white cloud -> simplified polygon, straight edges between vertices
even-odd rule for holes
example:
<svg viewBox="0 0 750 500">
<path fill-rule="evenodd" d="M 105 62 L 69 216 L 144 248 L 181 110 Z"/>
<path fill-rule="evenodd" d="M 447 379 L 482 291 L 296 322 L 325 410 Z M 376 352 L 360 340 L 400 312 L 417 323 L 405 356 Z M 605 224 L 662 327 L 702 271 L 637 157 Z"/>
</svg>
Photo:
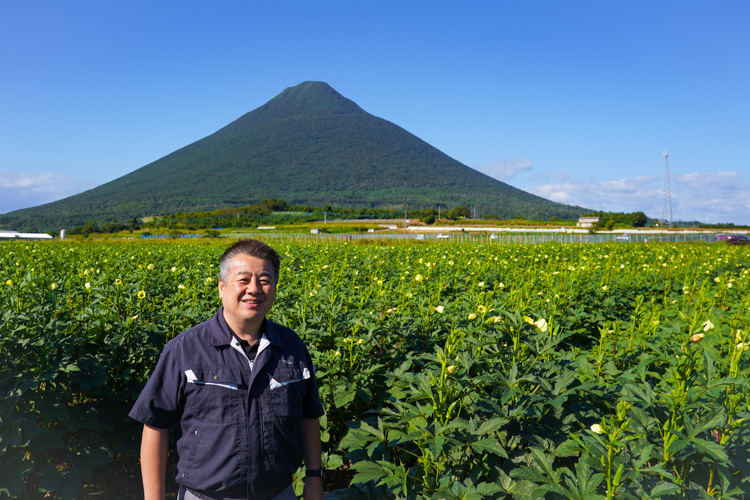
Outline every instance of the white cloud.
<svg viewBox="0 0 750 500">
<path fill-rule="evenodd" d="M 63 175 L 51 173 L 25 173 L 9 171 L 0 171 L 0 214 L 19 209 L 31 207 L 58 200 L 81 192 L 94 187 L 94 185 L 76 180 Z"/>
<path fill-rule="evenodd" d="M 656 202 L 661 203 L 660 186 L 655 178 L 649 177 L 636 177 L 610 181 L 605 181 L 594 183 L 587 183 L 572 179 L 560 184 L 550 184 L 538 186 L 528 189 L 528 191 L 553 201 L 587 207 L 592 209 L 608 211 L 645 211 L 644 206 L 650 208 Z M 639 207 L 630 209 L 624 207 Z"/>
<path fill-rule="evenodd" d="M 513 177 L 520 172 L 530 171 L 533 168 L 531 162 L 527 160 L 519 160 L 510 159 L 506 160 L 501 160 L 493 162 L 488 165 L 483 165 L 476 167 L 476 169 L 496 179 L 503 181 Z"/>
<path fill-rule="evenodd" d="M 731 222 L 745 224 L 750 224 L 750 179 L 745 178 L 740 172 L 730 171 L 706 174 L 702 173 L 693 173 L 674 176 L 671 181 L 672 200 L 677 195 L 680 208 L 690 212 L 696 220 L 712 222 Z"/>
<path fill-rule="evenodd" d="M 750 181 L 741 172 L 720 172 L 711 174 L 699 173 L 692 173 L 673 176 L 670 180 L 670 188 L 673 220 L 696 221 L 711 223 L 729 222 L 746 225 L 750 223 Z M 573 178 L 562 183 L 538 185 L 525 190 L 553 201 L 586 207 L 595 210 L 622 212 L 642 211 L 652 218 L 660 218 L 662 214 L 663 182 L 661 178 L 646 176 L 594 182 L 584 182 Z"/>
</svg>

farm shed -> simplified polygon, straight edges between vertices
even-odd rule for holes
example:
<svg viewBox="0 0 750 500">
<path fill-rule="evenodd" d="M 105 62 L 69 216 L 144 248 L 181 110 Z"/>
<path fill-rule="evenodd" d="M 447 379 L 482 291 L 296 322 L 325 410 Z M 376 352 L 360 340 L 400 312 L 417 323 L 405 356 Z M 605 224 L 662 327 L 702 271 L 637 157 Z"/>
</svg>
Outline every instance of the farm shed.
<svg viewBox="0 0 750 500">
<path fill-rule="evenodd" d="M 600 217 L 580 217 L 575 227 L 584 228 L 590 228 L 600 221 Z"/>
<path fill-rule="evenodd" d="M 0 231 L 0 241 L 9 240 L 51 240 L 54 238 L 48 234 L 44 233 L 21 233 L 14 231 Z"/>
</svg>

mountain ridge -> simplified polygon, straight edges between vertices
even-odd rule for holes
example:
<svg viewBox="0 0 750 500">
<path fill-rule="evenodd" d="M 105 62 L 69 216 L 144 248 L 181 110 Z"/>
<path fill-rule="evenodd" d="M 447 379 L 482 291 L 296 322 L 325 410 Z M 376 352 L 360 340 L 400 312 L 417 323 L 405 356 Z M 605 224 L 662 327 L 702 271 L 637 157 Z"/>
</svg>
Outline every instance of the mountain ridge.
<svg viewBox="0 0 750 500">
<path fill-rule="evenodd" d="M 261 106 L 245 114 L 208 136 L 183 147 L 130 173 L 88 191 L 51 203 L 0 215 L 0 227 L 6 227 L 14 221 L 27 224 L 34 219 L 38 225 L 79 225 L 89 220 L 103 221 L 247 205 L 275 197 L 298 205 L 395 206 L 411 208 L 467 206 L 477 209 L 479 216 L 490 213 L 503 217 L 521 215 L 531 218 L 570 218 L 583 214 L 587 209 L 558 204 L 512 187 L 462 164 L 395 124 L 370 114 L 323 82 L 305 82 L 287 89 Z"/>
</svg>

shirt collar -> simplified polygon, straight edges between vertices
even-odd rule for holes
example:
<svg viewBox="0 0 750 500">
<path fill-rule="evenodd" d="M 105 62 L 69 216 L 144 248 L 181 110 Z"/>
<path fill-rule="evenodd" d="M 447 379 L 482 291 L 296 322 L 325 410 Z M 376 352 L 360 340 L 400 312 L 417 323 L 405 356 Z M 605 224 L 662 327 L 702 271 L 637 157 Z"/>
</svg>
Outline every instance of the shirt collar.
<svg viewBox="0 0 750 500">
<path fill-rule="evenodd" d="M 224 318 L 222 305 L 219 309 L 211 321 L 214 327 L 209 329 L 210 333 L 209 345 L 216 346 L 230 345 L 233 335 L 231 328 L 227 324 Z M 264 318 L 261 327 L 261 331 L 263 336 L 268 339 L 271 344 L 278 347 L 283 347 L 283 343 L 280 336 L 276 330 L 276 324 Z"/>
</svg>

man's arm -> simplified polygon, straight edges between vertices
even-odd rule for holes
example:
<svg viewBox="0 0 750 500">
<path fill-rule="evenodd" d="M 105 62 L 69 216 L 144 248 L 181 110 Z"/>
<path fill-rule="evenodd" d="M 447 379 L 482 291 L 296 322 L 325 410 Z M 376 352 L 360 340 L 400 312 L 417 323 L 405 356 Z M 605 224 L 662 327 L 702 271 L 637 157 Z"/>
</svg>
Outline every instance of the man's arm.
<svg viewBox="0 0 750 500">
<path fill-rule="evenodd" d="M 165 480 L 169 439 L 169 429 L 159 429 L 148 425 L 144 425 L 141 446 L 141 468 L 145 500 L 164 500 L 165 496 Z"/>
<path fill-rule="evenodd" d="M 301 418 L 301 429 L 303 449 L 304 463 L 306 469 L 319 469 L 322 467 L 321 456 L 321 449 L 320 426 L 319 418 L 307 419 L 309 418 Z M 323 500 L 322 477 L 308 477 L 305 481 L 303 496 L 304 500 Z"/>
</svg>

